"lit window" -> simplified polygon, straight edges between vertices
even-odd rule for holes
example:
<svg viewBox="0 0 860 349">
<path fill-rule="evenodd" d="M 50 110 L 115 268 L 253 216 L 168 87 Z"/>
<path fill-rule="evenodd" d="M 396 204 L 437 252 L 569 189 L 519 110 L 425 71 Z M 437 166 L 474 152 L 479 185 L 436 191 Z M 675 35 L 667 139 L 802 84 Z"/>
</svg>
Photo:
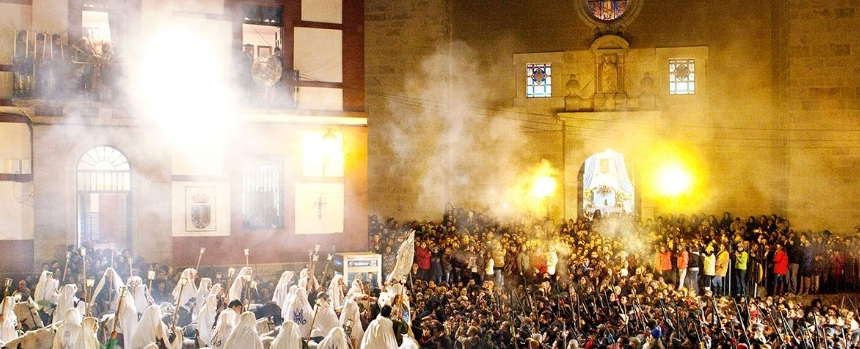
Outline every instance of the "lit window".
<svg viewBox="0 0 860 349">
<path fill-rule="evenodd" d="M 282 158 L 272 156 L 258 156 L 245 159 L 243 173 L 243 228 L 252 229 L 274 229 L 283 228 L 283 220 L 281 212 L 282 204 Z"/>
<path fill-rule="evenodd" d="M 692 59 L 684 59 L 680 60 L 669 60 L 669 94 L 695 94 L 695 61 Z"/>
<path fill-rule="evenodd" d="M 527 81 L 526 94 L 528 98 L 536 98 L 551 97 L 551 64 L 527 64 Z"/>
<path fill-rule="evenodd" d="M 588 0 L 588 7 L 592 15 L 596 18 L 603 21 L 611 21 L 620 17 L 624 14 L 627 9 L 629 0 Z"/>
</svg>

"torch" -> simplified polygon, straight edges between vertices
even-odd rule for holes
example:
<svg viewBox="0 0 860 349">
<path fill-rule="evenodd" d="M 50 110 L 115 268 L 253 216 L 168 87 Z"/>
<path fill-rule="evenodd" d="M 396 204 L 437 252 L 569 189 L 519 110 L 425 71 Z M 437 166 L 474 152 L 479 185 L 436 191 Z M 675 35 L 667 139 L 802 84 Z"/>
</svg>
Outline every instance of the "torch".
<svg viewBox="0 0 860 349">
<path fill-rule="evenodd" d="M 175 328 L 181 300 L 184 287 L 187 283 L 187 278 L 183 277 L 180 280 L 180 290 L 178 298 L 177 296 L 177 301 L 172 321 L 172 328 Z"/>
<path fill-rule="evenodd" d="M 71 256 L 71 252 L 66 252 L 66 257 L 64 270 L 62 275 L 62 279 L 58 285 L 65 282 L 66 278 L 66 274 L 68 270 L 69 261 Z"/>
<path fill-rule="evenodd" d="M 95 297 L 92 295 L 90 295 L 92 288 L 94 284 L 94 277 L 90 277 L 86 278 L 85 285 L 85 301 L 88 297 L 90 301 L 87 301 L 87 305 L 86 314 L 87 317 L 91 316 L 91 307 L 92 301 Z"/>
<path fill-rule="evenodd" d="M 149 286 L 147 289 L 147 296 L 149 303 L 151 306 L 154 302 L 150 294 L 151 292 L 152 283 L 155 278 L 155 274 L 156 274 L 154 270 L 149 270 L 147 276 L 148 281 L 149 279 Z"/>
<path fill-rule="evenodd" d="M 205 247 L 201 247 L 200 250 L 198 258 L 197 265 L 195 269 L 195 270 L 199 270 L 199 266 L 203 255 L 205 251 Z M 246 251 L 246 255 L 247 257 L 247 253 Z"/>
<path fill-rule="evenodd" d="M 246 261 L 246 267 L 249 266 L 249 249 L 245 248 L 247 249 L 244 249 L 244 253 Z"/>
</svg>

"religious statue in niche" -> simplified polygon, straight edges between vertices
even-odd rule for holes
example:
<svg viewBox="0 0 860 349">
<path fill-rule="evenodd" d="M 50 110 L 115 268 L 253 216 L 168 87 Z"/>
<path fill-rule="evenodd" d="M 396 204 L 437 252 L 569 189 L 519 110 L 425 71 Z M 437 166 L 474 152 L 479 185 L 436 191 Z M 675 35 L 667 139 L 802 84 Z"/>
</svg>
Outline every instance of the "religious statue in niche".
<svg viewBox="0 0 860 349">
<path fill-rule="evenodd" d="M 600 69 L 601 93 L 618 93 L 618 78 L 619 74 L 618 69 L 618 58 L 616 54 L 607 54 L 601 56 L 601 67 Z"/>
</svg>

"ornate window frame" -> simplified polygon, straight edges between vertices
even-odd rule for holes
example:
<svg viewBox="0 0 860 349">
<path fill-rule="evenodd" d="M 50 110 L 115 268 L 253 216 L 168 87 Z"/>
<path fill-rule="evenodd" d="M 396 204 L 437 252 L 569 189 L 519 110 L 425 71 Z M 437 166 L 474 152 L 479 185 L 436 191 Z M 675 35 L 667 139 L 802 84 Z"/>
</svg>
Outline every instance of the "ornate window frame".
<svg viewBox="0 0 860 349">
<path fill-rule="evenodd" d="M 594 17 L 588 5 L 589 0 L 578 0 L 578 5 L 576 5 L 576 11 L 581 20 L 591 27 L 595 28 L 596 36 L 607 34 L 616 34 L 622 32 L 624 28 L 628 27 L 638 15 L 644 5 L 644 0 L 628 0 L 628 6 L 624 13 L 619 17 L 613 20 L 605 21 Z"/>
</svg>

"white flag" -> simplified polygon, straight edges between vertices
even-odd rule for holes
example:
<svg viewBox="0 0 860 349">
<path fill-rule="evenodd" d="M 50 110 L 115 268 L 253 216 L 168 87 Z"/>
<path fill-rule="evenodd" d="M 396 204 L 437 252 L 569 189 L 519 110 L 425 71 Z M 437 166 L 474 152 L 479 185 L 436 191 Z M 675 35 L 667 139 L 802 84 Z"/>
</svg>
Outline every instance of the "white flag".
<svg viewBox="0 0 860 349">
<path fill-rule="evenodd" d="M 395 267 L 390 276 L 391 279 L 403 282 L 406 281 L 411 269 L 414 259 L 414 239 L 415 231 L 412 230 L 407 240 L 404 241 L 398 249 Z"/>
</svg>

